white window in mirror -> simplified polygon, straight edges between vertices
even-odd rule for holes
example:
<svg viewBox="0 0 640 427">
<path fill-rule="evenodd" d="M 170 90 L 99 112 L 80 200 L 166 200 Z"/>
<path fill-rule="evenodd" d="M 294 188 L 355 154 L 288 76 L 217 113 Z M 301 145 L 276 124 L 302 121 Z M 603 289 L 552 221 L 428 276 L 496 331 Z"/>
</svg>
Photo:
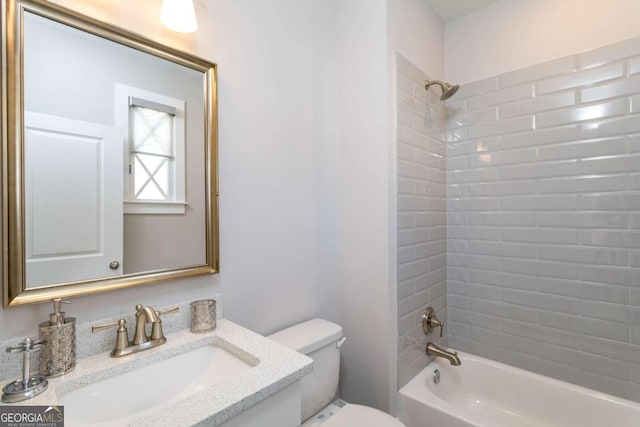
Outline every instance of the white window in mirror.
<svg viewBox="0 0 640 427">
<path fill-rule="evenodd" d="M 131 175 L 130 184 L 133 188 L 130 191 L 131 199 L 139 201 L 155 201 L 159 202 L 170 201 L 174 198 L 171 184 L 175 160 L 174 151 L 173 122 L 174 114 L 169 111 L 162 111 L 151 106 L 142 106 L 133 96 L 130 100 L 130 138 L 129 175 Z"/>
<path fill-rule="evenodd" d="M 125 137 L 125 214 L 184 214 L 186 205 L 185 194 L 185 102 L 140 89 L 118 84 L 116 88 L 116 125 L 122 129 Z"/>
</svg>

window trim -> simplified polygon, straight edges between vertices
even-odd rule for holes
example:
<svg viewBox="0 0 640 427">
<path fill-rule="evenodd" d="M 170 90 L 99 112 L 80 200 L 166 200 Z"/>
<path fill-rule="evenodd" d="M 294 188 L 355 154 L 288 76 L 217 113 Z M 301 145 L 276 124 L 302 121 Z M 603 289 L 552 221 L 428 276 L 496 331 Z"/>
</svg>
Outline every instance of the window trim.
<svg viewBox="0 0 640 427">
<path fill-rule="evenodd" d="M 188 204 L 186 200 L 186 104 L 184 100 L 177 99 L 123 84 L 115 84 L 115 125 L 122 130 L 123 142 L 123 154 L 125 161 L 125 165 L 123 169 L 124 179 L 124 214 L 186 214 L 186 208 Z M 129 134 L 130 119 L 129 108 L 131 104 L 155 109 L 174 115 L 173 129 L 174 136 L 174 166 L 172 187 L 174 195 L 173 200 L 159 201 L 149 201 L 137 200 L 133 198 L 133 181 L 129 172 L 129 165 L 131 161 L 131 144 Z"/>
</svg>

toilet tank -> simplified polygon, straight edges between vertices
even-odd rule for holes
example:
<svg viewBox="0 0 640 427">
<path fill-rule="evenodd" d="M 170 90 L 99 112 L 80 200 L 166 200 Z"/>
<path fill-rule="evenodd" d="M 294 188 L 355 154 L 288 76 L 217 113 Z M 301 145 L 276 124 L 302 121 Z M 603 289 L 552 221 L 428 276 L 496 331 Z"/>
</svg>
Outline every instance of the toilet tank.
<svg viewBox="0 0 640 427">
<path fill-rule="evenodd" d="M 338 344 L 343 337 L 342 328 L 338 325 L 323 319 L 316 318 L 293 326 L 270 335 L 268 338 L 308 356 L 314 360 L 314 367 L 312 373 L 302 378 L 301 383 L 302 405 L 302 421 L 306 420 L 328 404 L 337 396 L 340 362 L 340 350 Z"/>
</svg>

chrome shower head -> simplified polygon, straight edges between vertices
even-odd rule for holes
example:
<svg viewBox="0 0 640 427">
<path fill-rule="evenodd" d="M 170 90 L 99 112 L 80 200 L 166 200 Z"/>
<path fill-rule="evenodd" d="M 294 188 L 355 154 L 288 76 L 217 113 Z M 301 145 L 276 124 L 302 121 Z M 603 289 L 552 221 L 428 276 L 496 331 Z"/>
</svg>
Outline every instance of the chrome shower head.
<svg viewBox="0 0 640 427">
<path fill-rule="evenodd" d="M 458 90 L 460 86 L 458 85 L 452 85 L 448 83 L 437 80 L 425 80 L 425 90 L 428 90 L 429 87 L 435 84 L 440 86 L 442 90 L 442 94 L 440 100 L 444 101 L 452 97 Z"/>
</svg>

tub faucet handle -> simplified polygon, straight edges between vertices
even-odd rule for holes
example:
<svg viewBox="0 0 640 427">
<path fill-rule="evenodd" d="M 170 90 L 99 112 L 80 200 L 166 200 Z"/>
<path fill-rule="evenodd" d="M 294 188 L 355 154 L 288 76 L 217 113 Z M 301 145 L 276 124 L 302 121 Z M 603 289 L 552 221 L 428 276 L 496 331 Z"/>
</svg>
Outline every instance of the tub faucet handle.
<svg viewBox="0 0 640 427">
<path fill-rule="evenodd" d="M 437 318 L 435 310 L 431 307 L 427 307 L 422 317 L 422 325 L 423 331 L 425 335 L 430 334 L 434 328 L 439 327 L 440 329 L 440 337 L 443 337 L 443 332 L 445 324 L 446 323 L 442 322 Z"/>
</svg>

